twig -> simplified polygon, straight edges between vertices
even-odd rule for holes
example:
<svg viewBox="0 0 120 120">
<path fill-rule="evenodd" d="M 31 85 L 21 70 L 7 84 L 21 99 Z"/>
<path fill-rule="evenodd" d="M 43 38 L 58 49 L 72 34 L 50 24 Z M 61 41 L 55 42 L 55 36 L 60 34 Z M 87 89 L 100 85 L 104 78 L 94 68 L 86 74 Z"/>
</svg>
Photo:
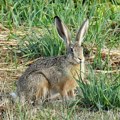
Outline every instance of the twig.
<svg viewBox="0 0 120 120">
<path fill-rule="evenodd" d="M 3 68 L 5 69 L 0 69 L 0 71 L 15 71 L 19 69 L 9 69 L 5 68 L 7 69 Z"/>
<path fill-rule="evenodd" d="M 16 46 L 18 45 L 16 41 L 10 41 L 0 40 L 0 45 L 5 45 L 5 44 L 9 45 Z"/>
<path fill-rule="evenodd" d="M 115 56 L 113 55 L 117 56 L 120 56 L 120 50 L 112 50 L 106 49 L 102 49 L 101 52 L 101 54 L 106 55 L 104 56 L 108 55 L 113 56 L 111 55 Z M 96 51 L 95 52 L 97 51 L 97 48 L 93 48 L 91 49 Z"/>
<path fill-rule="evenodd" d="M 99 70 L 95 70 L 96 73 L 106 73 L 104 74 L 111 73 L 116 73 L 120 72 L 120 69 L 116 70 L 109 71 Z"/>
</svg>

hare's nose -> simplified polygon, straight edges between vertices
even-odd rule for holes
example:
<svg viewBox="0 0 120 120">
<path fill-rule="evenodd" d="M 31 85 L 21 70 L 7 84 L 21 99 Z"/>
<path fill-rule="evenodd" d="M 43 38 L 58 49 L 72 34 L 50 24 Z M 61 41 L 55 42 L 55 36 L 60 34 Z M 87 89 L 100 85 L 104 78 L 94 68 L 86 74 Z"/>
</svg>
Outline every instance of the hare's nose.
<svg viewBox="0 0 120 120">
<path fill-rule="evenodd" d="M 82 60 L 81 58 L 80 58 L 78 58 L 81 64 Z"/>
<path fill-rule="evenodd" d="M 83 59 L 79 58 L 77 58 L 81 61 Z"/>
</svg>

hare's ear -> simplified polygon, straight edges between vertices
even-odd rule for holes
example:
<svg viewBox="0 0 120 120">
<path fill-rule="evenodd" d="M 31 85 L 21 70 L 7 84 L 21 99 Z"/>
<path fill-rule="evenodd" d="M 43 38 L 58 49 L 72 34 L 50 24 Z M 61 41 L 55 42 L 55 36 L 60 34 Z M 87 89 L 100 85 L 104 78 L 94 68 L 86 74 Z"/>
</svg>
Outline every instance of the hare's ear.
<svg viewBox="0 0 120 120">
<path fill-rule="evenodd" d="M 89 25 L 89 21 L 90 20 L 86 19 L 81 26 L 78 31 L 76 37 L 76 41 L 78 41 L 78 43 L 81 47 L 82 41 L 83 43 L 84 36 L 88 29 Z"/>
<path fill-rule="evenodd" d="M 66 26 L 67 25 L 64 25 L 58 16 L 55 16 L 54 18 L 56 27 L 59 35 L 65 42 L 67 47 L 68 45 L 69 47 L 71 40 L 70 39 L 70 35 Z"/>
</svg>

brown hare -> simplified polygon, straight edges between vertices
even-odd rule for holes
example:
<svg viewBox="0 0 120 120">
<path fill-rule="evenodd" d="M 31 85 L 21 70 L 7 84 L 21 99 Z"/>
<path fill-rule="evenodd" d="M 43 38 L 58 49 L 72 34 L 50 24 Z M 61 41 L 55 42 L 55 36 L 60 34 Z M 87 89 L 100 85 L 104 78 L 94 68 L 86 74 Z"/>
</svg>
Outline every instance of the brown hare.
<svg viewBox="0 0 120 120">
<path fill-rule="evenodd" d="M 67 99 L 70 97 L 75 97 L 74 91 L 78 85 L 76 81 L 76 79 L 78 79 L 80 73 L 81 73 L 81 77 L 84 82 L 84 60 L 83 49 L 81 45 L 83 41 L 85 33 L 86 33 L 88 28 L 89 22 L 88 20 L 85 20 L 77 32 L 74 44 L 72 43 L 70 35 L 66 26 L 60 19 L 58 16 L 55 16 L 54 21 L 55 19 L 55 25 L 57 29 L 59 36 L 64 40 L 66 48 L 66 55 L 56 56 L 58 57 L 53 57 L 41 58 L 36 61 L 27 68 L 27 69 L 19 79 L 17 82 L 17 89 L 16 94 L 21 102 L 30 101 L 40 101 L 40 99 L 45 98 L 51 92 L 49 91 L 54 91 L 60 94 L 63 99 Z M 15 94 L 13 92 L 12 94 L 15 98 Z"/>
</svg>

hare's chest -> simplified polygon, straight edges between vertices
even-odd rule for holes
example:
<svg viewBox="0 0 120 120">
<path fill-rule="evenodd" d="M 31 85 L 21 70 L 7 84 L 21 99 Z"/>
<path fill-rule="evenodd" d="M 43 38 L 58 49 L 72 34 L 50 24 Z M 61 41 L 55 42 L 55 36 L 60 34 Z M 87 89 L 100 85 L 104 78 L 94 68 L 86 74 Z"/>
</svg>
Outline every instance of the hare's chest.
<svg viewBox="0 0 120 120">
<path fill-rule="evenodd" d="M 70 70 L 71 77 L 74 79 L 78 79 L 81 71 L 80 69 L 80 65 L 78 63 L 78 65 L 71 67 Z"/>
</svg>

